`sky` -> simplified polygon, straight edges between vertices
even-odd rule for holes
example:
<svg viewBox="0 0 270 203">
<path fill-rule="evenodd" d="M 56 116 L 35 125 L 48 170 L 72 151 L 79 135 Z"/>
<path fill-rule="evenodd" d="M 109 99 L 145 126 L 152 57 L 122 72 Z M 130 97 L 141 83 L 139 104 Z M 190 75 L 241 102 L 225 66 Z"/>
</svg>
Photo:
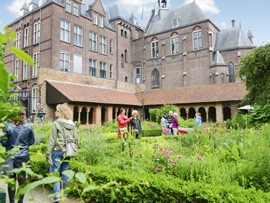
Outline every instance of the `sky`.
<svg viewBox="0 0 270 203">
<path fill-rule="evenodd" d="M 268 0 L 195 0 L 204 12 L 207 17 L 218 27 L 221 29 L 226 29 L 231 28 L 231 20 L 236 19 L 236 26 L 240 26 L 246 34 L 250 28 L 254 36 L 254 43 L 259 46 L 270 42 L 270 14 L 269 10 L 270 6 L 270 1 Z M 130 16 L 132 12 L 137 19 L 142 25 L 147 23 L 152 9 L 157 9 L 158 5 L 157 0 L 102 0 L 103 4 L 108 5 L 117 4 L 122 13 Z M 28 2 L 31 0 L 0 0 L 1 4 L 0 11 L 0 29 L 2 30 L 3 27 L 14 20 L 19 17 L 19 11 L 25 1 Z M 168 0 L 167 8 L 175 8 L 194 1 L 194 0 Z M 94 0 L 84 0 L 85 3 Z"/>
</svg>

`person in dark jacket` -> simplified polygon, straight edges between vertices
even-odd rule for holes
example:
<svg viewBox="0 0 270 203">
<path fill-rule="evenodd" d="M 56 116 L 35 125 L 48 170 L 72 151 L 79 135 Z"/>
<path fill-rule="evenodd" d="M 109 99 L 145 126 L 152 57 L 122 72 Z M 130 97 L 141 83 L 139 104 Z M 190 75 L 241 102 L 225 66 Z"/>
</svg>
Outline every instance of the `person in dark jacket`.
<svg viewBox="0 0 270 203">
<path fill-rule="evenodd" d="M 173 133 L 172 122 L 174 118 L 173 116 L 173 112 L 171 111 L 169 111 L 169 114 L 167 118 L 167 123 L 169 130 L 169 131 L 172 136 Z"/>
<path fill-rule="evenodd" d="M 142 133 L 141 121 L 140 120 L 138 116 L 138 111 L 134 110 L 132 113 L 132 119 L 131 126 L 133 127 L 133 131 L 134 131 L 136 135 L 136 139 L 138 139 L 140 134 Z"/>
<path fill-rule="evenodd" d="M 30 161 L 29 150 L 29 146 L 33 145 L 35 141 L 35 139 L 33 131 L 31 125 L 30 125 L 25 122 L 26 118 L 26 112 L 27 111 L 23 110 L 19 112 L 19 114 L 20 120 L 15 120 L 6 128 L 5 129 L 5 133 L 7 137 L 7 139 L 1 141 L 3 146 L 5 147 L 7 151 L 9 151 L 13 149 L 16 142 L 18 136 L 20 135 L 17 146 L 19 151 L 14 155 L 14 169 L 17 168 L 21 168 L 23 163 Z M 22 173 L 17 176 L 15 175 L 17 174 L 12 174 L 9 176 L 17 181 L 18 181 L 19 185 L 21 185 L 25 184 L 26 178 L 26 173 Z M 8 185 L 8 191 L 10 202 L 11 203 L 15 203 L 14 196 L 15 198 L 15 189 L 13 185 Z M 24 196 L 21 196 L 18 202 L 19 203 L 23 203 L 23 200 Z"/>
</svg>

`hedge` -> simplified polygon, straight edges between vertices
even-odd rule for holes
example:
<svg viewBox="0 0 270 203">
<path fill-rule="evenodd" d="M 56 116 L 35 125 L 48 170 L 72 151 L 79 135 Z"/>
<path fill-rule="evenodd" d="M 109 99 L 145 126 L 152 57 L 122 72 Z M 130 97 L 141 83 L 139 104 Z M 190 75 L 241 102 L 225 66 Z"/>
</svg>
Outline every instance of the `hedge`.
<svg viewBox="0 0 270 203">
<path fill-rule="evenodd" d="M 153 128 L 151 129 L 143 129 L 142 136 L 145 137 L 151 137 L 160 136 L 162 133 L 162 129 L 160 128 Z"/>
<path fill-rule="evenodd" d="M 155 202 L 165 203 L 168 202 L 172 203 L 187 202 L 259 202 L 270 202 L 270 193 L 266 193 L 253 189 L 245 189 L 239 186 L 233 185 L 218 185 L 195 182 L 189 182 L 160 174 L 154 174 L 146 173 L 140 174 L 118 169 L 99 166 L 89 166 L 74 159 L 71 162 L 71 169 L 76 172 L 80 171 L 86 174 L 88 180 L 90 180 L 89 190 L 82 194 L 82 192 L 88 185 L 78 183 L 70 186 L 72 194 L 80 195 L 82 199 L 86 202 L 125 202 L 129 203 L 138 202 L 150 203 Z M 36 153 L 31 156 L 33 172 L 44 175 L 48 172 L 48 164 L 45 163 L 45 158 L 39 158 L 45 155 L 41 153 Z"/>
</svg>

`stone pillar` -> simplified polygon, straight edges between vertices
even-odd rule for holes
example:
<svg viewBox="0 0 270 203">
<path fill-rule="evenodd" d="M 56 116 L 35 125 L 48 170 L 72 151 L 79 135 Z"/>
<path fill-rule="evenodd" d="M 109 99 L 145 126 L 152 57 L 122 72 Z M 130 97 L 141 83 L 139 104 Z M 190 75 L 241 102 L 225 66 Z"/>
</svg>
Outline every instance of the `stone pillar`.
<svg viewBox="0 0 270 203">
<path fill-rule="evenodd" d="M 108 122 L 112 122 L 113 120 L 113 107 L 111 106 L 107 108 L 108 113 L 107 111 L 108 117 Z"/>
<path fill-rule="evenodd" d="M 188 120 L 189 118 L 189 109 L 188 107 L 186 111 L 187 115 L 186 119 Z"/>
<path fill-rule="evenodd" d="M 209 108 L 206 108 L 205 106 L 206 112 L 206 122 L 209 122 Z"/>
<path fill-rule="evenodd" d="M 86 125 L 89 125 L 89 115 L 91 108 L 92 107 L 86 107 L 87 118 L 86 119 Z"/>
<path fill-rule="evenodd" d="M 216 122 L 219 123 L 223 121 L 223 109 L 222 104 L 218 103 L 220 104 L 216 104 Z"/>
<path fill-rule="evenodd" d="M 117 120 L 117 116 L 118 108 L 115 108 L 115 113 L 114 111 L 115 115 L 115 119 Z"/>
<path fill-rule="evenodd" d="M 95 119 L 96 117 L 95 121 L 96 119 L 96 124 L 99 125 L 101 125 L 101 108 L 103 107 L 99 106 L 96 106 L 95 111 L 95 117 L 96 115 Z"/>
<path fill-rule="evenodd" d="M 81 118 L 82 107 L 80 106 L 78 106 L 78 121 L 80 124 Z"/>
</svg>

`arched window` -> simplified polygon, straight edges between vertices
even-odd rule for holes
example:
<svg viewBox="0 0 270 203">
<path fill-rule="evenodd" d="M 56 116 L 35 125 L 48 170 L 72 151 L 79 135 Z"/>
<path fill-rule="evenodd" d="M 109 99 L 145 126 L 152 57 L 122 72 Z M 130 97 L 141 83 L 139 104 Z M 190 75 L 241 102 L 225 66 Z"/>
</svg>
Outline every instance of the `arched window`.
<svg viewBox="0 0 270 203">
<path fill-rule="evenodd" d="M 199 27 L 195 27 L 193 33 L 193 50 L 197 50 L 202 48 L 202 29 Z"/>
<path fill-rule="evenodd" d="M 152 58 L 156 58 L 160 55 L 159 54 L 158 39 L 157 38 L 153 38 L 151 44 Z"/>
<path fill-rule="evenodd" d="M 221 84 L 225 83 L 225 78 L 224 73 L 221 73 L 220 76 L 220 82 Z"/>
<path fill-rule="evenodd" d="M 123 29 L 121 29 L 121 34 L 122 38 L 124 36 L 123 32 L 124 33 Z"/>
<path fill-rule="evenodd" d="M 128 82 L 128 77 L 126 76 L 125 78 L 125 82 Z"/>
<path fill-rule="evenodd" d="M 127 54 L 128 55 L 126 48 L 125 50 L 125 63 L 129 62 L 128 61 L 128 59 L 126 58 L 128 58 Z"/>
<path fill-rule="evenodd" d="M 172 55 L 175 54 L 179 53 L 179 37 L 177 33 L 173 33 L 170 40 L 171 42 L 171 53 Z"/>
<path fill-rule="evenodd" d="M 235 74 L 234 65 L 231 61 L 228 66 L 229 80 L 230 83 L 235 82 Z"/>
<path fill-rule="evenodd" d="M 151 77 L 152 75 L 152 88 L 154 88 L 159 87 L 160 83 L 160 78 L 159 80 L 160 75 L 158 70 L 156 69 L 155 68 L 152 72 Z"/>
<path fill-rule="evenodd" d="M 127 32 L 126 30 L 124 34 L 125 38 L 127 38 Z"/>
</svg>

